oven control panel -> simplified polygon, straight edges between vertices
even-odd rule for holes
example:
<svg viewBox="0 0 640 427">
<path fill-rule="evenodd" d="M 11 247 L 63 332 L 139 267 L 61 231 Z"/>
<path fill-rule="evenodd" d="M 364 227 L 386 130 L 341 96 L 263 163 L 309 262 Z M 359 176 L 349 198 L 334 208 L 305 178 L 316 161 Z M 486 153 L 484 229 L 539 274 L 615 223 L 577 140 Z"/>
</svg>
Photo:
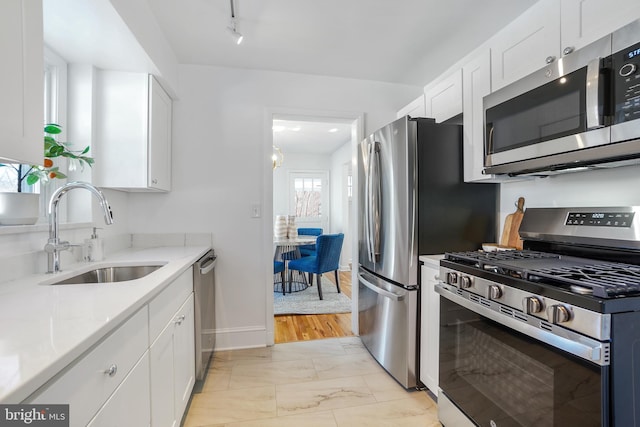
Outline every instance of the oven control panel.
<svg viewBox="0 0 640 427">
<path fill-rule="evenodd" d="M 631 227 L 635 213 L 633 212 L 569 212 L 564 225 L 581 226 L 619 227 Z"/>
</svg>

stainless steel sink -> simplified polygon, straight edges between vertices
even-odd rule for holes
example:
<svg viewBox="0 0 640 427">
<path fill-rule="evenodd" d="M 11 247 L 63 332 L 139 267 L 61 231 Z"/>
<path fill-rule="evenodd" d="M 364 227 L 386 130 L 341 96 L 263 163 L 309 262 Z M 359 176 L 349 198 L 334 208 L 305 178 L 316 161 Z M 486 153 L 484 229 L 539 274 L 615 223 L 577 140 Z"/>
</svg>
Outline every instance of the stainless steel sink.
<svg viewBox="0 0 640 427">
<path fill-rule="evenodd" d="M 97 268 L 57 282 L 49 283 L 52 285 L 80 284 L 123 282 L 138 279 L 143 277 L 162 267 L 162 265 L 144 265 L 140 266 L 121 266 Z"/>
</svg>

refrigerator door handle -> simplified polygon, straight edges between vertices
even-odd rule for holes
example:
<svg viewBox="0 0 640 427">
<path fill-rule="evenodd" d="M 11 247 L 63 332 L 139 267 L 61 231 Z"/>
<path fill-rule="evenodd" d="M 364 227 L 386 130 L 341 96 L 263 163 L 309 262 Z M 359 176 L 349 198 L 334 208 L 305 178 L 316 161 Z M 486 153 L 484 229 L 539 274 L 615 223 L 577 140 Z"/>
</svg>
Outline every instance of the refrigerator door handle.
<svg viewBox="0 0 640 427">
<path fill-rule="evenodd" d="M 376 293 L 380 295 L 390 299 L 397 302 L 404 300 L 405 296 L 388 291 L 379 287 L 372 283 L 368 281 L 360 274 L 358 274 L 358 278 L 361 283 Z"/>
<path fill-rule="evenodd" d="M 373 144 L 372 172 L 373 180 L 372 198 L 371 203 L 373 207 L 373 220 L 372 239 L 372 251 L 374 259 L 374 262 L 377 262 L 380 256 L 380 243 L 381 221 L 381 206 L 382 200 L 380 156 L 380 143 L 376 141 Z"/>
<path fill-rule="evenodd" d="M 367 162 L 365 172 L 365 189 L 364 196 L 365 200 L 364 207 L 365 210 L 364 215 L 364 228 L 365 226 L 364 236 L 366 241 L 367 251 L 367 255 L 370 262 L 374 262 L 373 255 L 373 247 L 371 235 L 371 193 L 371 178 L 372 148 L 373 144 L 369 143 L 367 146 Z"/>
</svg>

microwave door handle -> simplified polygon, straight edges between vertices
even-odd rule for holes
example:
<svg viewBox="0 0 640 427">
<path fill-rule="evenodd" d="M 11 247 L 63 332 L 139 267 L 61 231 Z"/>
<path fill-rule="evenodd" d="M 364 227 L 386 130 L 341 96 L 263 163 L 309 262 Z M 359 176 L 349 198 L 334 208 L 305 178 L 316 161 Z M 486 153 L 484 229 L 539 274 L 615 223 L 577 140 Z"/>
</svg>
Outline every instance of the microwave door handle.
<svg viewBox="0 0 640 427">
<path fill-rule="evenodd" d="M 600 70 L 600 58 L 597 58 L 590 61 L 587 66 L 586 87 L 586 112 L 587 130 L 604 127 L 603 118 L 599 111 L 600 99 L 599 101 L 600 87 L 602 80 Z"/>
</svg>

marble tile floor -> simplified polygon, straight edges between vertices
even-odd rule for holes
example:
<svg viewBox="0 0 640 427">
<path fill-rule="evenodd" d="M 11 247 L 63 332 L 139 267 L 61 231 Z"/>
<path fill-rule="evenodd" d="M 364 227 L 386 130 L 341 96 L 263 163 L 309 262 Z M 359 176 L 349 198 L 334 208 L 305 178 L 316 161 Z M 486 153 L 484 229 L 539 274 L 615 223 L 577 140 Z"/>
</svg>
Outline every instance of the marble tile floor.
<svg viewBox="0 0 640 427">
<path fill-rule="evenodd" d="M 202 393 L 194 394 L 184 422 L 185 427 L 291 427 L 417 426 L 426 427 L 439 426 L 436 405 L 426 392 L 420 391 L 407 392 L 381 368 L 362 345 L 358 336 L 278 344 L 272 347 L 219 352 L 214 357 Z"/>
</svg>

